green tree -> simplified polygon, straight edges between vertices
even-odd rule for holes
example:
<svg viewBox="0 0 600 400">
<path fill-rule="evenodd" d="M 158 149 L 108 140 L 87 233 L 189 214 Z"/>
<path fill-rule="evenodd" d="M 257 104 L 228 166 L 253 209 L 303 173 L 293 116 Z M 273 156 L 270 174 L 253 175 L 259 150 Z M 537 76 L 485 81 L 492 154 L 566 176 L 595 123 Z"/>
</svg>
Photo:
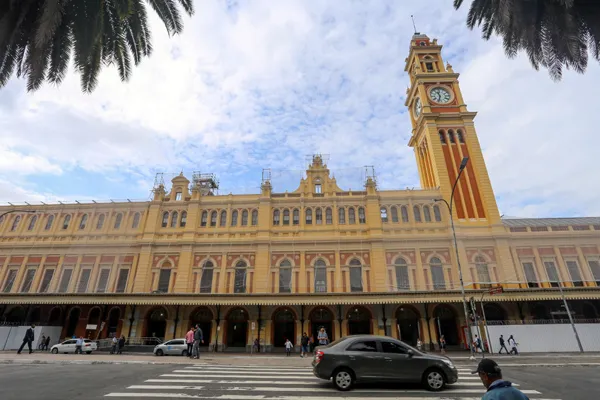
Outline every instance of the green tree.
<svg viewBox="0 0 600 400">
<path fill-rule="evenodd" d="M 540 66 L 547 68 L 552 78 L 559 81 L 562 77 L 563 68 L 572 69 L 580 73 L 586 71 L 589 53 L 600 62 L 600 0 L 472 0 L 467 19 L 467 26 L 472 29 L 476 26 L 482 28 L 482 35 L 487 41 L 494 33 L 503 39 L 504 49 L 508 57 L 513 58 L 520 51 L 526 52 L 533 67 L 538 70 Z M 458 9 L 463 4 L 463 0 L 454 0 L 454 6 Z"/>
<path fill-rule="evenodd" d="M 98 74 L 103 66 L 116 64 L 122 81 L 126 81 L 131 76 L 132 64 L 138 65 L 143 57 L 151 55 L 152 50 L 151 35 L 148 20 L 147 9 L 148 5 L 158 14 L 170 35 L 181 33 L 183 27 L 180 7 L 189 15 L 193 14 L 193 0 L 0 0 L 0 88 L 6 85 L 15 71 L 18 77 L 26 77 L 28 91 L 35 91 L 46 81 L 59 85 L 65 76 L 72 57 L 74 67 L 80 73 L 82 92 L 92 92 L 97 84 Z"/>
</svg>

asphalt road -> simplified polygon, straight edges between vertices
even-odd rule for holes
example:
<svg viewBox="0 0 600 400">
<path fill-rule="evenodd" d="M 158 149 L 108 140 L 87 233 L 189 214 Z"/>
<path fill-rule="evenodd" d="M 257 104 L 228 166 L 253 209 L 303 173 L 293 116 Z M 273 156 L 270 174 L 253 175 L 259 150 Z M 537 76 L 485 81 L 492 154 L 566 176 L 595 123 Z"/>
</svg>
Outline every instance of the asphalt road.
<svg viewBox="0 0 600 400">
<path fill-rule="evenodd" d="M 348 393 L 341 393 L 334 390 L 328 382 L 315 379 L 306 368 L 289 368 L 202 366 L 100 364 L 96 365 L 0 365 L 0 400 L 50 400 L 132 398 L 178 398 L 213 399 L 220 395 L 222 399 L 256 399 L 263 395 L 265 400 L 278 398 L 286 400 L 347 397 L 357 399 L 379 398 L 414 399 L 480 399 L 484 388 L 465 371 L 458 384 L 439 394 L 425 392 L 418 386 L 397 386 L 363 385 Z M 521 389 L 537 392 L 528 396 L 532 399 L 590 400 L 600 398 L 600 367 L 511 367 L 503 369 L 507 379 L 519 384 Z"/>
</svg>

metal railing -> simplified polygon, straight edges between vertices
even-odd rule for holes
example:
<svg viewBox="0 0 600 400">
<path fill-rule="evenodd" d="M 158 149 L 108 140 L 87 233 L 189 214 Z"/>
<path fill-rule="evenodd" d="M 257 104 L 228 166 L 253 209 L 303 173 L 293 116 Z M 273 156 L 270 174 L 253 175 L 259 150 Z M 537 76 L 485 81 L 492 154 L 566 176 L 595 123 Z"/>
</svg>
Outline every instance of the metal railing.
<svg viewBox="0 0 600 400">
<path fill-rule="evenodd" d="M 567 319 L 534 319 L 530 320 L 487 320 L 487 325 L 491 326 L 512 325 L 530 325 L 557 324 L 569 324 L 571 320 Z M 591 319 L 581 318 L 574 318 L 573 321 L 574 323 L 583 324 L 593 324 L 600 323 L 600 319 L 596 318 Z"/>
</svg>

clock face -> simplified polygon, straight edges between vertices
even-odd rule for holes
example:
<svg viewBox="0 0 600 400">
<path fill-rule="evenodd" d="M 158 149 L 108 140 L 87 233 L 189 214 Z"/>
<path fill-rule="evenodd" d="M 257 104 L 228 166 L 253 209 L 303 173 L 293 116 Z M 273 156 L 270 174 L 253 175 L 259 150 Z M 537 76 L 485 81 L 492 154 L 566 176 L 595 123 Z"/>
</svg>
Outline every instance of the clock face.
<svg viewBox="0 0 600 400">
<path fill-rule="evenodd" d="M 450 92 L 446 88 L 442 87 L 436 87 L 432 89 L 431 89 L 429 93 L 432 100 L 436 102 L 436 103 L 443 104 L 449 103 L 452 97 L 451 96 Z"/>
<path fill-rule="evenodd" d="M 421 113 L 422 107 L 422 105 L 420 99 L 417 97 L 415 101 L 414 108 L 414 110 L 416 117 L 419 117 Z"/>
</svg>

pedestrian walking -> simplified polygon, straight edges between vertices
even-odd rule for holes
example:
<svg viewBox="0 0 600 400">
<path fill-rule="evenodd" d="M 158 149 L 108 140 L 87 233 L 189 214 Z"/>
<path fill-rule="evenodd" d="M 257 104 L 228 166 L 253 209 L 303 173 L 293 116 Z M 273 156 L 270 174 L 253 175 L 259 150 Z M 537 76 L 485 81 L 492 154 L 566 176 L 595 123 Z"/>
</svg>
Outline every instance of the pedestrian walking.
<svg viewBox="0 0 600 400">
<path fill-rule="evenodd" d="M 112 339 L 112 344 L 110 354 L 116 354 L 118 350 L 117 351 L 119 341 L 115 335 Z"/>
<path fill-rule="evenodd" d="M 199 349 L 200 343 L 204 343 L 203 338 L 203 334 L 202 329 L 198 326 L 200 325 L 196 325 L 196 329 L 194 333 L 194 339 L 193 348 L 192 353 L 193 351 L 193 356 L 195 359 L 199 359 L 200 354 L 200 350 Z"/>
<path fill-rule="evenodd" d="M 76 341 L 76 347 L 75 354 L 82 354 L 82 349 L 84 342 L 83 336 L 80 336 Z"/>
<path fill-rule="evenodd" d="M 499 341 L 500 343 L 500 349 L 499 354 L 501 354 L 503 349 L 506 351 L 506 354 L 510 354 L 508 350 L 505 345 L 505 338 L 504 340 L 503 335 L 500 335 Z"/>
<path fill-rule="evenodd" d="M 194 327 L 192 326 L 186 334 L 187 354 L 188 358 L 192 358 L 193 347 L 194 339 Z"/>
<path fill-rule="evenodd" d="M 519 390 L 512 386 L 511 382 L 502 379 L 502 373 L 500 368 L 496 362 L 488 358 L 482 360 L 475 371 L 472 371 L 472 374 L 478 374 L 487 391 L 482 398 L 482 400 L 529 400 L 529 398 Z"/>
<path fill-rule="evenodd" d="M 38 344 L 38 350 L 43 350 L 46 338 L 44 334 L 43 333 L 39 343 Z"/>
<path fill-rule="evenodd" d="M 511 350 L 510 353 L 513 354 L 517 355 L 519 354 L 517 348 L 518 344 L 514 338 L 511 334 L 508 340 L 508 345 L 511 346 Z"/>
<path fill-rule="evenodd" d="M 422 347 L 422 343 L 420 339 L 421 338 L 417 339 L 417 341 L 416 345 L 418 350 L 421 351 Z"/>
<path fill-rule="evenodd" d="M 443 335 L 441 335 L 440 340 L 440 346 L 441 354 L 445 354 L 446 352 L 446 343 L 445 336 Z"/>
<path fill-rule="evenodd" d="M 122 354 L 123 350 L 123 349 L 125 345 L 126 340 L 124 335 L 119 339 L 118 344 L 118 349 L 117 354 Z"/>
<path fill-rule="evenodd" d="M 285 342 L 286 356 L 290 356 L 293 346 L 292 342 L 288 339 L 287 338 Z"/>
<path fill-rule="evenodd" d="M 49 348 L 50 340 L 50 336 L 48 336 L 45 341 L 44 346 L 44 350 L 46 350 L 46 352 Z"/>
<path fill-rule="evenodd" d="M 257 339 L 256 337 L 253 343 L 253 352 L 257 353 L 260 352 L 260 345 L 258 337 Z"/>
<path fill-rule="evenodd" d="M 307 332 L 304 332 L 301 338 L 301 357 L 305 357 L 308 353 L 309 342 L 309 338 L 306 333 Z"/>
<path fill-rule="evenodd" d="M 321 327 L 320 331 L 319 331 L 317 339 L 320 346 L 329 344 L 329 339 L 324 327 Z"/>
<path fill-rule="evenodd" d="M 484 351 L 482 345 L 481 338 L 478 337 L 478 335 L 475 335 L 475 339 L 474 340 L 473 345 L 475 349 L 475 352 L 478 352 L 478 350 L 481 350 L 482 354 Z"/>
<path fill-rule="evenodd" d="M 33 352 L 32 348 L 32 344 L 34 340 L 34 334 L 35 324 L 32 324 L 30 328 L 28 328 L 24 336 L 23 341 L 17 353 L 17 354 L 21 354 L 22 351 L 25 345 L 27 344 L 29 351 L 29 355 Z"/>
</svg>

